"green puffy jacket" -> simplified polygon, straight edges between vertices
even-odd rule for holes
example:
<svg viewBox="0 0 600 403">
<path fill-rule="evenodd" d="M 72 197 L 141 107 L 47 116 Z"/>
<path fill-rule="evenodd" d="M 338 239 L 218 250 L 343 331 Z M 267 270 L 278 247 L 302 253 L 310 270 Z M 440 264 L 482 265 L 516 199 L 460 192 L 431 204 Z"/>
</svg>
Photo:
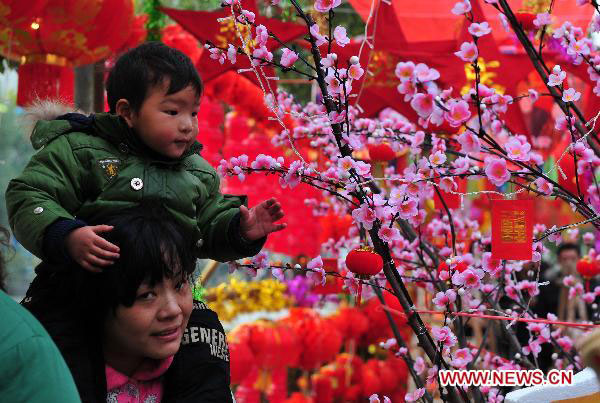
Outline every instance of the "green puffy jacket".
<svg viewBox="0 0 600 403">
<path fill-rule="evenodd" d="M 244 257 L 228 238 L 228 229 L 233 217 L 239 212 L 239 206 L 247 201 L 244 196 L 222 195 L 219 190 L 220 181 L 215 170 L 198 153 L 203 146 L 196 142 L 179 160 L 165 159 L 145 146 L 120 117 L 105 113 L 95 115 L 86 124 L 65 120 L 39 120 L 35 126 L 31 138 L 33 147 L 40 150 L 34 155 L 22 174 L 10 182 L 5 195 L 10 225 L 17 240 L 35 255 L 44 260 L 43 247 L 45 230 L 58 219 L 79 219 L 90 222 L 102 217 L 150 200 L 164 205 L 195 243 L 198 257 L 224 261 L 236 260 Z"/>
</svg>

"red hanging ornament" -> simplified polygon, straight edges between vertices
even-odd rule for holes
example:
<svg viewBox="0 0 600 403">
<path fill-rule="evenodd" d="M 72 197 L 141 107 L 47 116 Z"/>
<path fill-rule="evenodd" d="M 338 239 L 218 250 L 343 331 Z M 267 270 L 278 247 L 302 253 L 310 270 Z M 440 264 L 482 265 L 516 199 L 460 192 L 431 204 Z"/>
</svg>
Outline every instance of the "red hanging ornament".
<svg viewBox="0 0 600 403">
<path fill-rule="evenodd" d="M 585 286 L 586 292 L 589 292 L 589 283 L 592 278 L 600 274 L 600 264 L 596 261 L 592 261 L 589 256 L 585 256 L 585 257 L 579 260 L 576 265 L 576 269 L 579 274 L 584 278 L 585 282 Z"/>
<path fill-rule="evenodd" d="M 381 256 L 373 251 L 372 247 L 364 246 L 363 247 L 350 251 L 346 258 L 346 267 L 360 279 L 365 279 L 377 274 L 383 269 L 383 260 Z M 362 290 L 362 284 L 359 282 L 356 304 L 360 305 Z"/>
<path fill-rule="evenodd" d="M 372 162 L 387 162 L 392 160 L 396 157 L 396 153 L 389 145 L 385 143 L 379 144 L 368 144 L 368 149 L 370 158 Z"/>
</svg>

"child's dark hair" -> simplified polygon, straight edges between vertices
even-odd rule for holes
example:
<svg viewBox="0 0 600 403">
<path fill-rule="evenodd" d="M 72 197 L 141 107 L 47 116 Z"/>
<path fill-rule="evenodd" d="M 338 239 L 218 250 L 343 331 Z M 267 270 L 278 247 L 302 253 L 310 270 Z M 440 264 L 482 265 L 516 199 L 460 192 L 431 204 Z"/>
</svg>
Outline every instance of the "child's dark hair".
<svg viewBox="0 0 600 403">
<path fill-rule="evenodd" d="M 148 281 L 151 286 L 160 282 L 165 278 L 185 279 L 190 280 L 195 267 L 196 258 L 194 254 L 192 245 L 174 222 L 171 216 L 162 206 L 144 205 L 129 209 L 107 219 L 102 223 L 115 227 L 110 231 L 102 234 L 103 238 L 120 247 L 120 256 L 113 265 L 104 268 L 101 274 L 91 273 L 81 270 L 86 277 L 83 282 L 90 292 L 87 298 L 92 297 L 94 309 L 107 313 L 120 305 L 131 307 L 135 301 L 137 290 L 144 281 Z"/>
<path fill-rule="evenodd" d="M 110 72 L 106 84 L 108 105 L 112 114 L 116 113 L 116 104 L 119 99 L 126 99 L 134 111 L 138 112 L 150 89 L 168 80 L 169 86 L 167 95 L 175 93 L 191 85 L 196 91 L 198 97 L 202 94 L 203 86 L 201 79 L 190 58 L 183 53 L 160 42 L 147 42 L 128 51 L 121 55 Z"/>
<path fill-rule="evenodd" d="M 574 250 L 577 254 L 578 256 L 582 256 L 581 255 L 580 249 L 578 245 L 573 243 L 565 242 L 566 243 L 561 243 L 558 247 L 556 253 L 557 257 L 560 257 L 561 253 L 565 251 L 570 250 Z"/>
</svg>

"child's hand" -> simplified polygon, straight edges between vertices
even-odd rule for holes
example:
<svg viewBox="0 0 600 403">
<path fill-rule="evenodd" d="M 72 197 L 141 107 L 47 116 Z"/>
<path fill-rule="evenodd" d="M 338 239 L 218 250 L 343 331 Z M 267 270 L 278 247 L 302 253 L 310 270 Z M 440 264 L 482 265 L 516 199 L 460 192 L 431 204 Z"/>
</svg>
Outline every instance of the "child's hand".
<svg viewBox="0 0 600 403">
<path fill-rule="evenodd" d="M 75 229 L 68 235 L 65 241 L 68 252 L 73 259 L 81 266 L 87 270 L 94 272 L 101 272 L 103 266 L 108 266 L 114 263 L 113 261 L 119 258 L 120 248 L 96 234 L 110 231 L 114 227 L 106 225 L 98 225 L 96 226 L 87 226 Z"/>
<path fill-rule="evenodd" d="M 285 217 L 280 205 L 274 197 L 248 210 L 243 204 L 240 208 L 241 217 L 240 224 L 241 234 L 246 240 L 253 241 L 262 238 L 270 233 L 282 230 L 287 227 L 287 223 L 275 224 L 275 221 Z"/>
</svg>

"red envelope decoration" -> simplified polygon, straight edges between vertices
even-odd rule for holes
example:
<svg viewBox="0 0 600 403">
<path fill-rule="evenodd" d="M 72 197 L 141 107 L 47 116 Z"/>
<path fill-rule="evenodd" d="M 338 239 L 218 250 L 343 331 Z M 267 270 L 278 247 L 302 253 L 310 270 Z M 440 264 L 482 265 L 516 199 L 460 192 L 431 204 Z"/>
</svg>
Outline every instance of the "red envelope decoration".
<svg viewBox="0 0 600 403">
<path fill-rule="evenodd" d="M 523 260 L 530 260 L 532 256 L 533 224 L 534 217 L 533 208 L 534 204 L 532 199 L 527 200 L 492 200 L 492 259 Z"/>
</svg>

